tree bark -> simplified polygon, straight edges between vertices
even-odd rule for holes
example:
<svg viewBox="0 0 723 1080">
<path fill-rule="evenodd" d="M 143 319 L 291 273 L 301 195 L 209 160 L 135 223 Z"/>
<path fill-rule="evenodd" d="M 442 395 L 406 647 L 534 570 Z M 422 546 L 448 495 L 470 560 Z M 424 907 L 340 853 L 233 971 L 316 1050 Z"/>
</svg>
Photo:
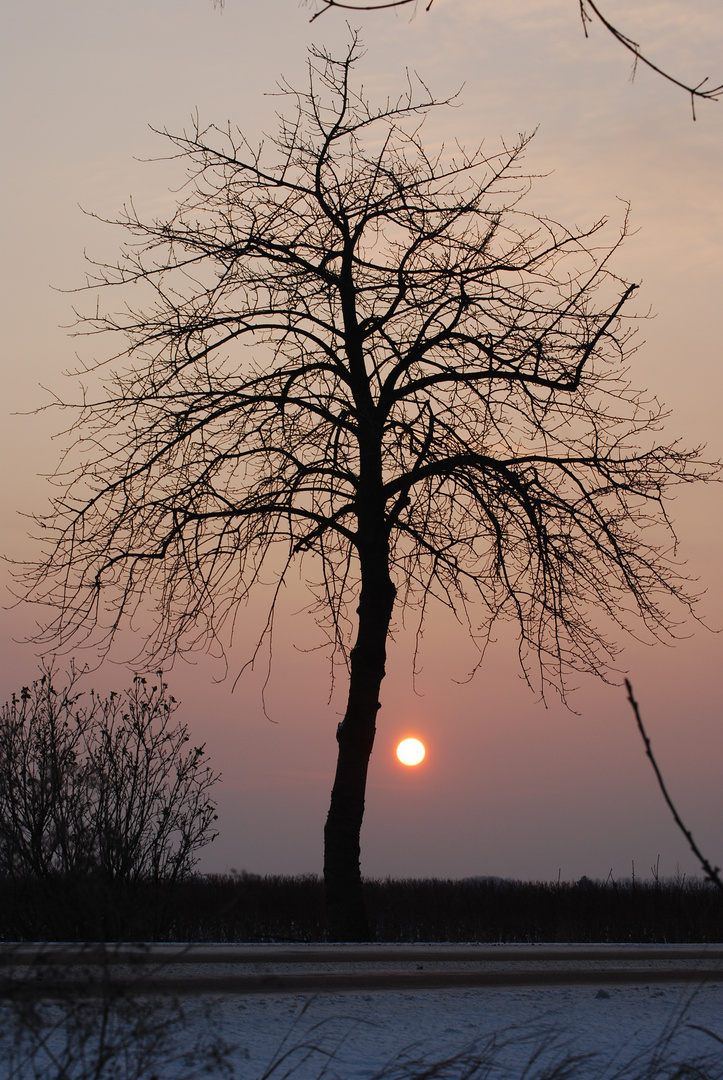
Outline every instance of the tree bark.
<svg viewBox="0 0 723 1080">
<path fill-rule="evenodd" d="M 324 876 L 328 935 L 331 941 L 369 941 L 371 933 L 363 897 L 360 863 L 360 834 L 364 811 L 367 774 L 376 731 L 376 716 L 380 707 L 379 690 L 385 674 L 386 642 L 396 591 L 389 574 L 387 540 L 382 526 L 383 544 L 377 536 L 376 551 L 362 558 L 362 585 L 358 611 L 359 619 L 357 639 L 350 657 L 350 686 L 346 714 L 337 729 L 338 754 L 335 778 L 324 835 Z"/>
</svg>

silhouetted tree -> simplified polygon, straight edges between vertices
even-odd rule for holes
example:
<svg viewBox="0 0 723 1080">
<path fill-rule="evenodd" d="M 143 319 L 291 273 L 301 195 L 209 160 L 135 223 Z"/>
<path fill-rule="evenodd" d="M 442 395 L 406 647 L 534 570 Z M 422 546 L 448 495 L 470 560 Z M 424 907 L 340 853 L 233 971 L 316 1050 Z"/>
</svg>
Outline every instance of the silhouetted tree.
<svg viewBox="0 0 723 1080">
<path fill-rule="evenodd" d="M 695 100 L 718 100 L 723 92 L 723 84 L 714 86 L 706 86 L 709 80 L 707 76 L 697 84 L 693 85 L 680 80 L 667 72 L 641 52 L 640 45 L 629 36 L 617 28 L 604 14 L 599 5 L 592 0 L 577 0 L 585 36 L 588 37 L 588 24 L 596 20 L 626 49 L 633 55 L 635 66 L 640 62 L 662 77 L 690 94 L 694 120 L 695 118 Z M 376 3 L 369 3 L 340 0 L 306 0 L 318 10 L 312 16 L 312 21 L 331 9 L 338 9 L 348 11 L 377 11 L 418 5 L 418 0 L 380 0 Z M 424 10 L 429 12 L 435 0 L 428 0 L 424 5 Z"/>
<path fill-rule="evenodd" d="M 54 644 L 97 630 L 107 646 L 124 617 L 152 601 L 158 614 L 147 644 L 151 658 L 220 640 L 263 573 L 281 585 L 295 563 L 314 594 L 321 623 L 350 668 L 347 710 L 337 729 L 338 761 L 325 833 L 325 874 L 330 932 L 337 939 L 363 939 L 369 935 L 361 892 L 358 846 L 392 611 L 416 609 L 420 625 L 431 602 L 445 604 L 463 618 L 481 648 L 497 618 L 516 621 L 524 671 L 562 689 L 566 669 L 604 673 L 613 649 L 595 615 L 624 628 L 637 616 L 655 633 L 670 627 L 668 600 L 692 603 L 669 555 L 673 535 L 664 502 L 669 487 L 713 474 L 696 452 L 658 442 L 661 407 L 631 389 L 624 365 L 632 340 L 619 315 L 636 287 L 615 276 L 597 224 L 581 232 L 526 212 L 520 202 L 530 183 L 520 170 L 526 138 L 497 152 L 426 150 L 419 131 L 424 115 L 439 105 L 421 84 L 376 109 L 349 83 L 360 48 L 355 37 L 342 60 L 313 50 L 306 93 L 281 84 L 293 107 L 273 141 L 255 149 L 230 126 L 164 135 L 189 171 L 184 197 L 169 220 L 144 221 L 130 205 L 117 222 L 130 237 L 119 264 L 96 266 L 89 288 L 126 287 L 128 306 L 121 314 L 94 313 L 89 330 L 119 332 L 129 340 L 125 358 L 97 398 L 87 393 L 72 424 L 73 442 L 56 479 L 61 491 L 43 524 L 44 556 L 30 571 L 29 597 L 58 609 L 46 632 Z"/>
<path fill-rule="evenodd" d="M 199 849 L 214 840 L 215 807 L 210 791 L 219 776 L 211 771 L 203 746 L 190 748 L 186 725 L 171 723 L 177 704 L 162 681 L 151 687 L 139 676 L 128 691 L 102 697 L 91 691 L 85 695 L 76 690 L 75 673 L 65 686 L 58 684 L 51 669 L 45 669 L 36 681 L 0 708 L 0 873 L 8 877 L 44 881 L 98 877 L 114 890 L 132 888 L 140 882 L 171 885 L 192 871 Z"/>
</svg>

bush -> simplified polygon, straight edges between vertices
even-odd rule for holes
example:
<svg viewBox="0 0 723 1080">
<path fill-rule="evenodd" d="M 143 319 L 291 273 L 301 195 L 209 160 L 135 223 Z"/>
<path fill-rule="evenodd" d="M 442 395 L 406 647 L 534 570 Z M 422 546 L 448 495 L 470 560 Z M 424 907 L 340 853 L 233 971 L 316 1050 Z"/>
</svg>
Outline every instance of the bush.
<svg viewBox="0 0 723 1080">
<path fill-rule="evenodd" d="M 172 722 L 177 704 L 162 681 L 150 687 L 144 678 L 135 677 L 131 689 L 107 696 L 76 692 L 77 672 L 72 670 L 66 687 L 56 689 L 52 668 L 41 669 L 41 677 L 0 708 L 0 874 L 15 881 L 100 880 L 114 894 L 132 892 L 141 883 L 172 885 L 188 875 L 197 861 L 196 852 L 215 838 L 216 808 L 210 793 L 218 777 L 209 766 L 204 746 L 190 747 L 186 725 Z"/>
</svg>

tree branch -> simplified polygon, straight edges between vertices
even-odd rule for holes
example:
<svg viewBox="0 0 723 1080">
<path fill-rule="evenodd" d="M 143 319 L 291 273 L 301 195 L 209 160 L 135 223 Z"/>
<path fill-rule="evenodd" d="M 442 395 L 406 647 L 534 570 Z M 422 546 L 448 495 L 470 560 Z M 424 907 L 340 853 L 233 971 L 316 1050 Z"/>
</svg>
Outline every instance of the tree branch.
<svg viewBox="0 0 723 1080">
<path fill-rule="evenodd" d="M 723 91 L 723 83 L 713 87 L 703 88 L 709 80 L 707 76 L 697 84 L 691 85 L 675 77 L 652 61 L 642 53 L 639 44 L 616 27 L 602 12 L 594 0 L 579 0 L 580 15 L 586 37 L 588 37 L 587 24 L 592 21 L 588 8 L 612 36 L 626 49 L 634 55 L 636 65 L 641 62 L 663 78 L 690 94 L 693 119 L 696 120 L 695 107 L 695 99 L 711 101 L 719 100 Z M 345 0 L 318 0 L 323 6 L 310 17 L 312 22 L 321 15 L 332 9 L 352 11 L 376 11 L 403 7 L 409 4 L 417 4 L 418 0 L 390 0 L 376 4 L 343 2 Z M 428 0 L 424 10 L 429 12 L 434 0 Z"/>
<path fill-rule="evenodd" d="M 645 752 L 651 763 L 660 789 L 664 799 L 671 812 L 676 824 L 686 839 L 692 851 L 698 860 L 704 872 L 706 879 L 723 892 L 723 881 L 720 875 L 720 868 L 712 866 L 699 849 L 692 835 L 683 822 L 668 792 L 658 765 L 653 753 L 650 740 L 645 729 L 641 718 L 638 704 L 633 695 L 632 687 L 628 679 L 624 679 L 628 695 L 628 700 L 633 710 L 639 731 L 645 747 Z"/>
<path fill-rule="evenodd" d="M 594 0 L 580 0 L 580 12 L 586 38 L 588 36 L 586 23 L 591 20 L 585 7 L 590 9 L 602 24 L 622 46 L 632 53 L 635 58 L 635 67 L 639 61 L 668 81 L 690 94 L 693 119 L 696 120 L 695 107 L 696 99 L 715 101 L 719 100 L 723 91 L 723 84 L 703 89 L 704 85 L 709 81 L 707 76 L 699 83 L 693 86 L 683 82 L 661 68 L 649 59 L 641 52 L 638 44 L 614 26 L 602 13 Z"/>
</svg>

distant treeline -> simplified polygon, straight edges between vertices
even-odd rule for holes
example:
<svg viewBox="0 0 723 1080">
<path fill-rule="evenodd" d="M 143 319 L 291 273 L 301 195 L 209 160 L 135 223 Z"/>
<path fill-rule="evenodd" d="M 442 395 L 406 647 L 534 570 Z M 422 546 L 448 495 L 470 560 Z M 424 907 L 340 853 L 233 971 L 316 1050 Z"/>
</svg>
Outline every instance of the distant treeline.
<svg viewBox="0 0 723 1080">
<path fill-rule="evenodd" d="M 703 880 L 677 880 L 598 882 L 584 878 L 578 883 L 532 883 L 501 879 L 445 880 L 368 880 L 364 887 L 375 940 L 382 942 L 628 942 L 671 943 L 723 941 L 723 906 L 720 893 Z M 1 940 L 251 942 L 321 942 L 325 937 L 323 882 L 318 877 L 235 875 L 193 875 L 169 888 L 141 881 L 125 895 L 108 891 L 102 881 L 57 878 L 47 882 L 0 878 L 0 936 Z"/>
</svg>

